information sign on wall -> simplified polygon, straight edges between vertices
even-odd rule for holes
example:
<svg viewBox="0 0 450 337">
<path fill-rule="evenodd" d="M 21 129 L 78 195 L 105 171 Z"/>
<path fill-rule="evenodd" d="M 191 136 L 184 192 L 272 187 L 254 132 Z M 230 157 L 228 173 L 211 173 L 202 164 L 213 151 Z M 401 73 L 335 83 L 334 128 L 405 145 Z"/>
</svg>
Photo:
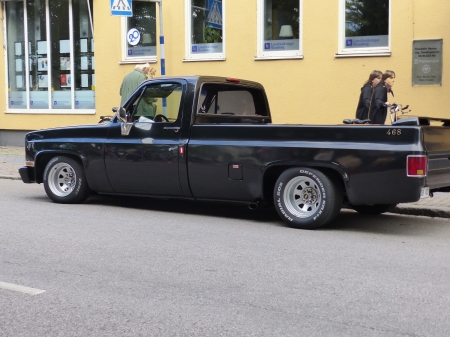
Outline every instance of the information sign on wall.
<svg viewBox="0 0 450 337">
<path fill-rule="evenodd" d="M 442 51 L 443 39 L 434 39 L 432 40 L 414 40 L 413 43 L 412 78 L 412 85 L 442 85 Z"/>
</svg>

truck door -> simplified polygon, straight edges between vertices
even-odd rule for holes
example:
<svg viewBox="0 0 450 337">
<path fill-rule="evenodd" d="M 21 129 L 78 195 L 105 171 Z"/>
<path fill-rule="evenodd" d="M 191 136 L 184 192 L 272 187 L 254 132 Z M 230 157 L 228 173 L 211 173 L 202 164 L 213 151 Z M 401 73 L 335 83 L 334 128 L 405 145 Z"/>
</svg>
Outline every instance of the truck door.
<svg viewBox="0 0 450 337">
<path fill-rule="evenodd" d="M 125 124 L 117 120 L 112 125 L 105 143 L 105 164 L 108 177 L 111 185 L 116 192 L 148 195 L 183 196 L 179 175 L 179 152 L 180 132 L 183 109 L 181 103 L 186 90 L 186 84 L 182 81 L 154 80 L 136 92 L 134 97 L 125 104 L 129 121 Z"/>
<path fill-rule="evenodd" d="M 262 168 L 268 159 L 264 156 L 272 149 L 263 146 L 271 136 L 267 134 L 267 128 L 260 127 L 270 119 L 264 92 L 259 88 L 243 85 L 231 85 L 227 83 L 204 83 L 201 88 L 194 123 L 191 128 L 190 138 L 188 148 L 188 162 L 189 182 L 193 196 L 200 199 L 214 199 L 240 201 L 251 201 L 262 198 L 263 174 Z"/>
</svg>

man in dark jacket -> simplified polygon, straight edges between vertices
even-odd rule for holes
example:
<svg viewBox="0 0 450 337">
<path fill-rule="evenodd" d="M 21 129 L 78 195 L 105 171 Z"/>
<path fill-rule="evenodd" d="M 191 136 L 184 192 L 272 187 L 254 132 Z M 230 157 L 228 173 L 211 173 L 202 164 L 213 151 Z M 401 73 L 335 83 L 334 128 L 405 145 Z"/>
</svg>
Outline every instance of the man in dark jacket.
<svg viewBox="0 0 450 337">
<path fill-rule="evenodd" d="M 122 106 L 129 97 L 135 90 L 143 81 L 147 80 L 147 75 L 150 70 L 150 66 L 147 62 L 146 64 L 139 64 L 135 66 L 135 69 L 124 77 L 120 90 L 121 100 L 120 106 Z"/>
</svg>

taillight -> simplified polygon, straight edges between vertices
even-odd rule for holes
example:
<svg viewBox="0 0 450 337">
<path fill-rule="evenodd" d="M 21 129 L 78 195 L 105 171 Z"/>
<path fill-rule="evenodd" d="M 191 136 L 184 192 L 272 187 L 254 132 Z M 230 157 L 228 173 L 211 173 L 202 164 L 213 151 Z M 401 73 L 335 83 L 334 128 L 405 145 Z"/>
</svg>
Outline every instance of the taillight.
<svg viewBox="0 0 450 337">
<path fill-rule="evenodd" d="M 407 176 L 412 177 L 425 177 L 427 174 L 427 157 L 424 155 L 411 155 L 407 156 Z"/>
<path fill-rule="evenodd" d="M 227 82 L 240 83 L 240 79 L 236 78 L 226 78 L 226 80 Z"/>
</svg>

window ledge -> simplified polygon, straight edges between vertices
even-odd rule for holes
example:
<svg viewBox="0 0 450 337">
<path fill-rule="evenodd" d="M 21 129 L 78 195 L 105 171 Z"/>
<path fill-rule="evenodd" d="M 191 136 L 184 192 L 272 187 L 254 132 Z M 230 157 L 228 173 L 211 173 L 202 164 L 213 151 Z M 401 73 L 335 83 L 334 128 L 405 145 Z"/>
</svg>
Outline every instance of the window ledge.
<svg viewBox="0 0 450 337">
<path fill-rule="evenodd" d="M 391 56 L 391 52 L 376 52 L 378 53 L 372 52 L 374 53 L 347 53 L 335 54 L 334 57 L 337 58 L 341 58 L 360 57 L 387 57 Z"/>
<path fill-rule="evenodd" d="M 227 59 L 224 57 L 217 57 L 215 58 L 210 58 L 192 59 L 184 59 L 181 61 L 186 62 L 198 62 L 215 61 L 224 61 Z"/>
<path fill-rule="evenodd" d="M 273 60 L 292 59 L 302 59 L 305 57 L 302 55 L 292 55 L 288 56 L 258 56 L 254 57 L 254 60 L 257 61 Z"/>
<path fill-rule="evenodd" d="M 157 63 L 157 59 L 155 58 L 138 58 L 140 59 L 127 60 L 123 60 L 119 62 L 120 65 L 131 64 L 151 63 Z"/>
<path fill-rule="evenodd" d="M 59 114 L 66 115 L 70 114 L 72 115 L 77 114 L 81 115 L 92 114 L 92 115 L 96 114 L 96 110 L 94 109 L 32 109 L 28 110 L 24 109 L 21 109 L 13 110 L 10 109 L 3 112 L 6 114 L 31 114 L 29 115 L 38 114 L 46 114 L 50 115 L 55 114 Z"/>
</svg>

